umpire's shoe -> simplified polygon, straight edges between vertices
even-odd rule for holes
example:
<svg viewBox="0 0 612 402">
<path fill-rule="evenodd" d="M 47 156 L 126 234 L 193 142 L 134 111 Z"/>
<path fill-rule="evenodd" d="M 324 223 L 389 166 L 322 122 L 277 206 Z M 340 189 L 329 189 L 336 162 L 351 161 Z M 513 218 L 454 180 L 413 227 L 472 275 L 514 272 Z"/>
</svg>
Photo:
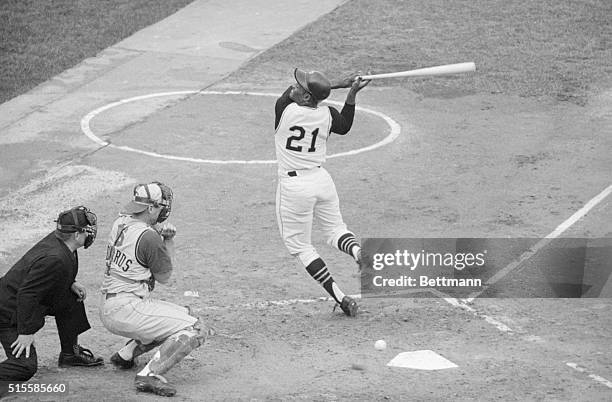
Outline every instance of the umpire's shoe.
<svg viewBox="0 0 612 402">
<path fill-rule="evenodd" d="M 79 345 L 74 345 L 73 349 L 73 353 L 69 353 L 61 352 L 59 356 L 58 363 L 59 367 L 85 366 L 88 367 L 103 365 L 104 361 L 102 357 L 98 357 L 94 356 L 92 352 L 88 349 L 84 348 Z"/>
<path fill-rule="evenodd" d="M 110 360 L 113 365 L 119 368 L 124 369 L 130 369 L 134 367 L 135 365 L 135 359 L 126 360 L 121 357 L 118 352 L 116 352 L 111 356 Z"/>
<path fill-rule="evenodd" d="M 345 314 L 346 315 L 350 317 L 355 317 L 357 313 L 358 307 L 358 306 L 354 299 L 348 296 L 344 296 L 340 305 L 340 306 L 342 310 Z"/>
<path fill-rule="evenodd" d="M 153 393 L 162 396 L 171 397 L 176 394 L 176 390 L 165 378 L 160 375 L 151 373 L 145 376 L 136 375 L 135 382 L 136 387 L 137 391 Z"/>
</svg>

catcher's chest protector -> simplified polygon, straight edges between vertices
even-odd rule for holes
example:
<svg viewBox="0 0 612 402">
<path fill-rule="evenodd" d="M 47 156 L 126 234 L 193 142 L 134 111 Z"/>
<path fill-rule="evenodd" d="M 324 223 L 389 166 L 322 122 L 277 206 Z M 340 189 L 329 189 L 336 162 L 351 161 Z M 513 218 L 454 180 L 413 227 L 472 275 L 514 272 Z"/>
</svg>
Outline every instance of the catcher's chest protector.
<svg viewBox="0 0 612 402">
<path fill-rule="evenodd" d="M 109 293 L 130 292 L 139 290 L 142 286 L 141 281 L 146 281 L 151 275 L 150 269 L 143 264 L 137 257 L 137 249 L 143 234 L 149 230 L 153 230 L 145 223 L 134 219 L 128 216 L 122 216 L 115 221 L 109 237 L 109 242 L 107 246 L 106 265 L 106 273 L 102 289 Z"/>
</svg>

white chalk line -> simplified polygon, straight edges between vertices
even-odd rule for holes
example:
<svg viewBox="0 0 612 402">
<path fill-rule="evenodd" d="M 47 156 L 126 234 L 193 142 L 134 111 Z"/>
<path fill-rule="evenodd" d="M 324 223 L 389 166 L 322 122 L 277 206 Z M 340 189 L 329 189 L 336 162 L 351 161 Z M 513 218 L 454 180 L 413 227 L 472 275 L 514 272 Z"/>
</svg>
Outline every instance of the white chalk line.
<svg viewBox="0 0 612 402">
<path fill-rule="evenodd" d="M 512 328 L 491 316 L 479 312 L 475 309 L 462 301 L 448 295 L 436 289 L 430 289 L 431 293 L 441 298 L 451 305 L 462 309 L 469 312 L 475 316 L 484 320 L 488 323 L 494 326 L 502 332 L 509 333 L 513 332 Z"/>
<path fill-rule="evenodd" d="M 581 373 L 587 374 L 588 377 L 597 382 L 607 387 L 612 389 L 612 381 L 608 380 L 605 378 L 595 374 L 591 373 L 585 368 L 575 363 L 570 362 L 566 362 L 566 365 L 577 371 Z"/>
<path fill-rule="evenodd" d="M 258 309 L 272 307 L 284 307 L 299 304 L 309 304 L 321 302 L 327 302 L 334 301 L 334 298 L 324 296 L 307 299 L 299 299 L 275 300 L 252 302 L 226 306 L 209 306 L 199 307 L 203 310 L 241 309 Z M 503 323 L 487 315 L 480 313 L 472 307 L 465 304 L 454 298 L 449 297 L 442 292 L 435 289 L 424 289 L 418 293 L 422 293 L 428 291 L 437 298 L 442 298 L 450 304 L 454 306 L 459 307 L 465 310 L 495 326 L 502 332 L 512 332 L 512 329 Z M 348 295 L 355 299 L 362 299 L 362 294 Z"/>
<path fill-rule="evenodd" d="M 97 136 L 91 128 L 90 123 L 96 116 L 105 111 L 131 102 L 135 102 L 152 98 L 171 96 L 184 96 L 197 94 L 210 95 L 239 95 L 256 96 L 277 97 L 281 94 L 241 91 L 191 91 L 180 91 L 155 93 L 133 97 L 107 104 L 92 111 L 85 115 L 81 120 L 81 130 L 87 137 L 97 144 L 104 147 L 109 147 L 128 152 L 136 153 L 153 157 L 185 162 L 215 164 L 276 164 L 277 160 L 225 160 L 205 159 L 179 156 L 147 151 L 127 146 L 120 145 L 116 145 Z M 355 109 L 378 117 L 384 120 L 390 128 L 390 133 L 380 141 L 371 145 L 353 150 L 328 155 L 327 159 L 346 156 L 350 156 L 373 150 L 388 144 L 395 140 L 399 135 L 401 131 L 401 126 L 391 118 L 383 113 L 359 106 Z M 325 102 L 341 106 L 344 103 L 328 100 Z"/>
<path fill-rule="evenodd" d="M 612 192 L 612 185 L 610 185 L 587 203 L 567 219 L 529 250 L 521 255 L 518 259 L 509 264 L 487 281 L 486 285 L 492 285 L 501 279 L 506 275 L 518 267 L 530 258 L 573 225 L 603 200 Z M 440 291 L 433 289 L 431 293 L 435 293 L 449 304 L 463 309 L 470 312 L 476 316 L 480 317 L 503 332 L 513 332 L 512 328 L 492 317 L 479 312 L 469 305 L 486 289 L 473 293 L 467 298 L 461 300 L 450 296 Z"/>
<path fill-rule="evenodd" d="M 509 264 L 498 272 L 486 282 L 484 289 L 473 293 L 467 298 L 463 300 L 466 302 L 471 303 L 486 290 L 486 287 L 494 284 L 521 265 L 546 246 L 553 240 L 557 238 L 578 221 L 608 196 L 612 193 L 612 185 L 609 186 L 589 201 L 581 208 L 559 225 L 551 232 L 518 258 Z"/>
<path fill-rule="evenodd" d="M 556 228 L 527 252 L 522 254 L 518 259 L 509 264 L 486 283 L 489 285 L 498 281 L 510 272 L 518 267 L 524 262 L 530 258 L 547 245 L 554 239 L 558 237 L 573 225 L 609 195 L 612 191 L 612 185 L 610 185 L 567 219 Z M 471 295 L 469 298 L 460 300 L 433 289 L 432 293 L 438 293 L 440 297 L 448 303 L 471 313 L 475 316 L 479 317 L 495 327 L 502 332 L 512 334 L 514 330 L 500 321 L 490 316 L 480 313 L 468 304 L 473 302 L 484 290 Z M 589 378 L 609 388 L 612 388 L 612 382 L 601 376 L 588 372 L 585 368 L 581 367 L 574 363 L 568 362 L 567 365 L 580 372 L 588 374 Z"/>
<path fill-rule="evenodd" d="M 258 309 L 272 307 L 283 307 L 298 304 L 310 304 L 320 302 L 336 301 L 332 298 L 323 296 L 321 297 L 306 299 L 271 300 L 246 303 L 224 306 L 209 306 L 197 307 L 201 310 L 211 310 L 234 309 Z M 360 293 L 355 295 L 348 295 L 355 299 L 361 299 Z"/>
</svg>

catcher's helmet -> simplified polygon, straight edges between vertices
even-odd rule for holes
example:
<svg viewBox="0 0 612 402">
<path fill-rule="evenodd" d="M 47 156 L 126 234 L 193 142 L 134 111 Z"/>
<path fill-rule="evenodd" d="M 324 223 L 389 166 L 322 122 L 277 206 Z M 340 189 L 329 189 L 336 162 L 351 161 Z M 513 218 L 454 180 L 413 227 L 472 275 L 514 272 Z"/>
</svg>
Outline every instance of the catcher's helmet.
<svg viewBox="0 0 612 402">
<path fill-rule="evenodd" d="M 173 193 L 171 188 L 159 182 L 153 182 L 148 184 L 139 184 L 134 187 L 133 194 L 133 199 L 127 204 L 124 207 L 123 213 L 132 214 L 143 212 L 150 206 L 156 207 L 162 207 L 156 222 L 160 223 L 164 221 L 169 217 L 171 210 L 173 198 Z"/>
<path fill-rule="evenodd" d="M 317 101 L 321 101 L 325 99 L 330 95 L 331 89 L 331 82 L 320 72 L 316 71 L 306 72 L 295 67 L 294 74 L 297 83 L 306 91 L 314 97 Z"/>
</svg>

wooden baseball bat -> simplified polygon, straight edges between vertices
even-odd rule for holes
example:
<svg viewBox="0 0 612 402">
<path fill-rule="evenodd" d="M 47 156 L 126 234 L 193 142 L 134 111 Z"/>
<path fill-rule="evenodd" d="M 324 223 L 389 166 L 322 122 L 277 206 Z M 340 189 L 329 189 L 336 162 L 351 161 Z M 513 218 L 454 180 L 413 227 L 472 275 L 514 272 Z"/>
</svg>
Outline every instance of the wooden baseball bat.
<svg viewBox="0 0 612 402">
<path fill-rule="evenodd" d="M 475 62 L 466 62 L 465 63 L 461 63 L 437 66 L 413 70 L 380 74 L 366 75 L 361 76 L 362 79 L 366 80 L 388 78 L 411 77 L 416 76 L 423 76 L 436 75 L 451 74 L 469 72 L 475 71 Z"/>
</svg>

